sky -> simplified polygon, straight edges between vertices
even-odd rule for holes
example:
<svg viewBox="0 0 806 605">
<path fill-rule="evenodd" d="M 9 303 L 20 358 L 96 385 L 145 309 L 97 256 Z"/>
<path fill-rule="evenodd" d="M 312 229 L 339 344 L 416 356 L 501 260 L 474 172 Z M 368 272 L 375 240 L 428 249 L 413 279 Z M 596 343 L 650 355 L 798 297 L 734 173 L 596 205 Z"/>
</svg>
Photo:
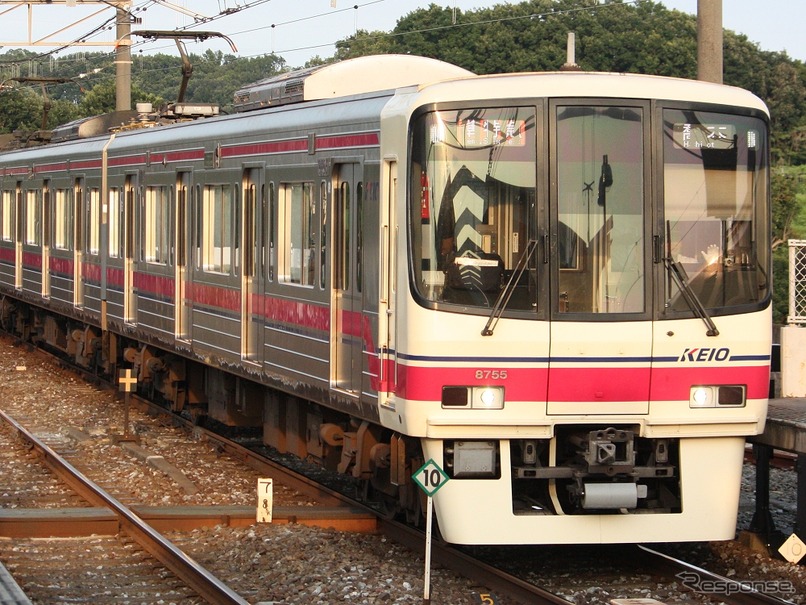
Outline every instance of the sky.
<svg viewBox="0 0 806 605">
<path fill-rule="evenodd" d="M 235 44 L 237 56 L 250 57 L 273 52 L 283 57 L 291 68 L 301 66 L 312 56 L 330 57 L 335 50 L 333 43 L 355 33 L 357 29 L 391 31 L 400 17 L 433 3 L 463 12 L 501 4 L 518 4 L 517 0 L 310 0 L 134 0 L 132 12 L 143 21 L 132 30 L 169 30 L 194 24 L 195 17 L 212 17 L 228 10 L 230 15 L 197 25 L 194 30 L 215 31 L 226 35 Z M 49 36 L 51 41 L 70 41 L 81 37 L 103 21 L 114 17 L 114 10 L 102 4 L 82 4 L 82 0 L 72 0 L 73 7 L 63 5 L 32 6 L 29 37 L 29 14 L 23 0 L 0 0 L 0 54 L 6 49 L 23 47 L 29 50 L 47 52 L 52 46 L 26 44 Z M 790 57 L 806 62 L 806 37 L 795 24 L 806 24 L 806 0 L 723 0 L 723 27 L 745 35 L 763 50 L 787 52 Z M 134 36 L 133 55 L 142 52 L 177 52 L 175 43 L 169 39 L 145 42 L 143 37 Z M 185 41 L 189 53 L 202 54 L 208 49 L 230 53 L 234 52 L 225 38 L 210 38 L 203 42 Z M 108 45 L 85 47 L 88 52 L 110 50 L 114 40 L 114 27 L 88 38 Z M 696 14 L 698 0 L 661 0 L 668 8 Z M 74 53 L 76 47 L 62 53 Z M 73 22 L 79 22 L 73 27 L 66 27 Z"/>
</svg>

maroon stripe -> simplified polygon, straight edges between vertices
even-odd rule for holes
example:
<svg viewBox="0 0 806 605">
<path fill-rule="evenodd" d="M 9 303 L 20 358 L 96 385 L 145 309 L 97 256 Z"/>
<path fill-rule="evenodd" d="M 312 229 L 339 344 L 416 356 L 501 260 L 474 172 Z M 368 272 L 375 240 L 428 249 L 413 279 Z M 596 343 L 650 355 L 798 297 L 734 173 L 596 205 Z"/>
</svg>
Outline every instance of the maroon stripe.
<svg viewBox="0 0 806 605">
<path fill-rule="evenodd" d="M 300 152 L 307 152 L 308 148 L 308 143 L 307 139 L 290 139 L 281 141 L 268 141 L 241 145 L 225 146 L 221 150 L 221 157 L 227 157 L 270 154 Z"/>
<path fill-rule="evenodd" d="M 40 270 L 42 269 L 42 257 L 41 253 L 23 252 L 22 258 L 23 266 Z"/>
<path fill-rule="evenodd" d="M 352 147 L 367 147 L 379 145 L 379 136 L 378 132 L 368 132 L 364 133 L 357 133 L 345 135 L 326 136 L 316 137 L 316 150 L 336 149 Z"/>
</svg>

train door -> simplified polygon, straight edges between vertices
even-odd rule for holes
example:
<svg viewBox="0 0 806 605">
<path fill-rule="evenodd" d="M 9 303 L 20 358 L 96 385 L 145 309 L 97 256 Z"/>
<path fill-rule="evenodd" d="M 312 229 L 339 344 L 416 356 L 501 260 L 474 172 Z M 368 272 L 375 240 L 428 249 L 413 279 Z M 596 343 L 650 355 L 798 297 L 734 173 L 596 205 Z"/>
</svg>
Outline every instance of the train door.
<svg viewBox="0 0 806 605">
<path fill-rule="evenodd" d="M 124 283 L 123 303 L 124 307 L 123 313 L 124 321 L 128 323 L 134 323 L 136 314 L 136 298 L 134 290 L 134 263 L 135 221 L 137 186 L 136 175 L 130 174 L 126 176 L 124 187 Z"/>
<path fill-rule="evenodd" d="M 362 226 L 360 216 L 361 211 L 362 187 L 360 179 L 360 166 L 356 164 L 344 164 L 336 166 L 333 192 L 333 267 L 331 320 L 332 380 L 334 388 L 360 395 L 363 364 L 362 315 Z"/>
<path fill-rule="evenodd" d="M 397 163 L 393 161 L 385 161 L 382 169 L 383 189 L 386 196 L 381 212 L 382 231 L 380 245 L 380 298 L 379 317 L 380 349 L 378 375 L 378 390 L 381 403 L 388 397 L 388 393 L 393 392 L 396 379 L 397 353 L 396 339 L 397 327 L 396 296 L 396 244 L 398 235 L 395 218 L 395 198 L 397 186 Z"/>
<path fill-rule="evenodd" d="M 550 142 L 552 179 L 556 184 L 552 201 L 552 311 L 547 414 L 621 413 L 626 414 L 648 414 L 652 344 L 650 259 L 648 239 L 651 218 L 646 211 L 650 185 L 648 158 L 650 153 L 648 135 L 649 107 L 639 103 L 628 106 L 584 105 L 556 101 L 551 106 Z"/>
<path fill-rule="evenodd" d="M 23 284 L 23 239 L 24 235 L 23 231 L 24 227 L 23 214 L 23 195 L 22 186 L 19 181 L 16 186 L 15 201 L 15 211 L 14 215 L 16 223 L 15 236 L 15 288 L 21 291 Z"/>
<path fill-rule="evenodd" d="M 176 193 L 176 214 L 174 240 L 176 244 L 175 281 L 175 335 L 177 339 L 188 341 L 191 339 L 191 305 L 189 300 L 191 272 L 187 269 L 187 261 L 189 257 L 189 236 L 191 227 L 189 198 L 193 191 L 192 186 L 191 171 L 182 171 L 177 174 Z"/>
<path fill-rule="evenodd" d="M 240 255 L 241 277 L 241 356 L 243 360 L 257 361 L 258 357 L 260 331 L 258 323 L 260 318 L 258 305 L 255 304 L 256 293 L 262 291 L 259 287 L 260 264 L 262 255 L 258 253 L 258 227 L 257 222 L 259 203 L 262 203 L 262 169 L 250 168 L 244 171 L 242 182 L 242 190 L 243 209 L 241 213 L 241 236 Z"/>
<path fill-rule="evenodd" d="M 84 294 L 82 264 L 83 260 L 85 210 L 86 203 L 84 189 L 84 180 L 79 178 L 74 181 L 74 233 L 73 286 L 74 305 L 77 307 L 82 307 L 84 303 Z"/>
<path fill-rule="evenodd" d="M 50 298 L 50 260 L 51 238 L 52 229 L 51 228 L 51 194 L 49 181 L 45 181 L 43 185 L 43 202 L 41 226 L 42 230 L 41 240 L 42 244 L 42 298 Z"/>
</svg>

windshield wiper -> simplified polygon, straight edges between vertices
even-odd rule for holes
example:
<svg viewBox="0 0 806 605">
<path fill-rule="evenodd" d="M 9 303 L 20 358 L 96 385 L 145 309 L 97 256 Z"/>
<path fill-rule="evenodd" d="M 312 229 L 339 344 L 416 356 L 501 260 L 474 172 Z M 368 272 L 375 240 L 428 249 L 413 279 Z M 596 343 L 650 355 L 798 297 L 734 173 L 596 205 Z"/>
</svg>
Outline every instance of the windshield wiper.
<svg viewBox="0 0 806 605">
<path fill-rule="evenodd" d="M 526 249 L 514 268 L 510 277 L 506 285 L 502 290 L 494 304 L 487 322 L 481 333 L 482 336 L 491 336 L 501 316 L 509 303 L 515 288 L 526 268 L 529 260 L 533 255 L 537 247 L 537 240 L 531 239 L 528 243 Z"/>
<path fill-rule="evenodd" d="M 677 285 L 687 305 L 694 314 L 702 319 L 707 328 L 706 335 L 712 337 L 719 335 L 719 331 L 700 300 L 690 285 L 684 269 L 679 265 L 669 256 L 664 256 L 663 261 L 669 273 Z"/>
</svg>

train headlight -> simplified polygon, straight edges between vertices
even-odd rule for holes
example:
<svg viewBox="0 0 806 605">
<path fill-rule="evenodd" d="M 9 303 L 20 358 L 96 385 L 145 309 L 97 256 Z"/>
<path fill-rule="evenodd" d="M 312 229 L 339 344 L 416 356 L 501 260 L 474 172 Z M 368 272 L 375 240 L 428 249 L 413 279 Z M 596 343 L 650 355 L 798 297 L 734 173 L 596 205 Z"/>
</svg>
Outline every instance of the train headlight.
<svg viewBox="0 0 806 605">
<path fill-rule="evenodd" d="M 746 403 L 746 385 L 716 385 L 714 386 L 692 386 L 690 390 L 690 408 L 739 407 L 744 407 Z"/>
<path fill-rule="evenodd" d="M 442 392 L 442 408 L 465 408 L 494 410 L 503 409 L 504 405 L 504 387 L 498 386 L 476 386 L 472 387 L 454 386 L 445 386 Z"/>
<path fill-rule="evenodd" d="M 473 396 L 472 407 L 476 409 L 503 409 L 504 398 L 503 395 L 504 387 L 474 387 L 472 390 Z"/>
<path fill-rule="evenodd" d="M 697 408 L 714 407 L 714 387 L 697 386 L 691 388 L 690 397 L 690 407 Z"/>
</svg>

